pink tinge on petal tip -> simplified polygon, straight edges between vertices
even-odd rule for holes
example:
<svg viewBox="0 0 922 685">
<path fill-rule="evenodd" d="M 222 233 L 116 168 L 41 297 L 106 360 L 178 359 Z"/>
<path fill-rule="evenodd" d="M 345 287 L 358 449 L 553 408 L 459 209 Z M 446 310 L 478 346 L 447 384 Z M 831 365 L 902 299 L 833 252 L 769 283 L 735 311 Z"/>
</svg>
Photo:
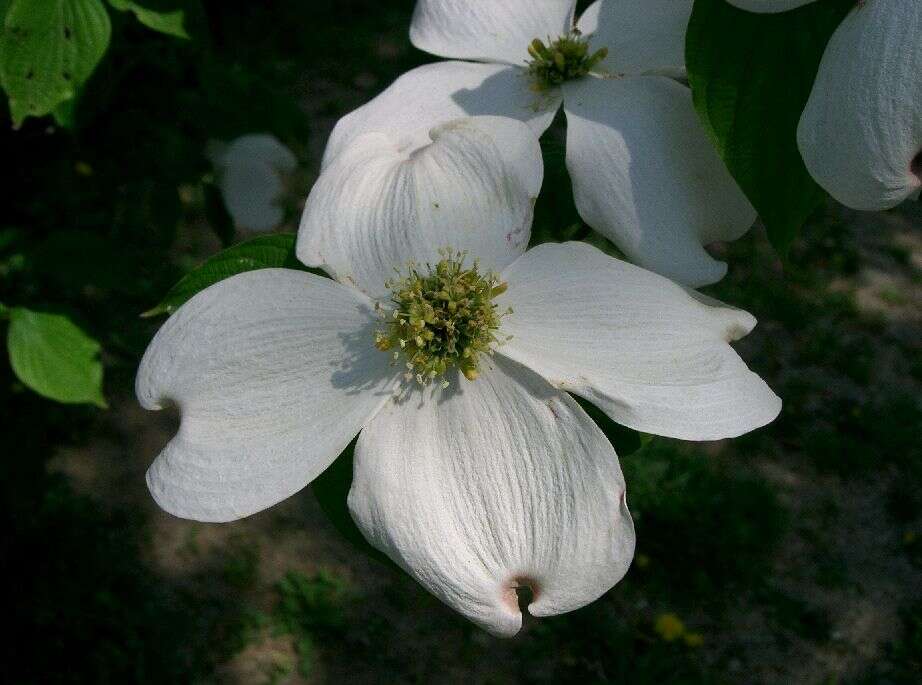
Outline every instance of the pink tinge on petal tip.
<svg viewBox="0 0 922 685">
<path fill-rule="evenodd" d="M 514 573 L 501 587 L 501 601 L 504 607 L 513 614 L 543 616 L 542 612 L 535 613 L 530 610 L 541 602 L 538 601 L 542 598 L 543 586 L 534 576 L 527 573 Z M 619 500 L 620 506 L 620 516 L 627 512 L 626 490 L 622 490 Z"/>
<path fill-rule="evenodd" d="M 525 574 L 516 574 L 503 584 L 502 601 L 506 608 L 513 613 L 520 613 L 524 612 L 525 608 L 537 600 L 541 590 L 541 587 L 537 580 Z"/>
</svg>

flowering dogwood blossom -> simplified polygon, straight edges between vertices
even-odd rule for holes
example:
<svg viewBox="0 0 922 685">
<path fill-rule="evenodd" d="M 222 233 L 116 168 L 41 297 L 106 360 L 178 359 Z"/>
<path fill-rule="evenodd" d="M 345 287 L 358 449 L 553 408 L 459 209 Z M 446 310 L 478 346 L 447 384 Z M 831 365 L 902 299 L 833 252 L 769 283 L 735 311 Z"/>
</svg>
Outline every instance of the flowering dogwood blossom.
<svg viewBox="0 0 922 685">
<path fill-rule="evenodd" d="M 356 203 L 334 228 L 326 225 L 331 203 L 310 205 L 299 237 L 298 254 L 327 254 L 339 282 L 300 271 L 269 269 L 236 275 L 195 295 L 158 332 L 142 360 L 137 379 L 137 397 L 150 410 L 175 402 L 182 415 L 181 428 L 151 466 L 146 480 L 157 503 L 172 514 L 202 521 L 229 521 L 258 512 L 297 492 L 328 467 L 358 433 L 349 508 L 357 525 L 369 540 L 445 603 L 494 634 L 513 635 L 522 623 L 515 589 L 528 585 L 533 593 L 529 611 L 539 617 L 573 610 L 599 597 L 624 576 L 634 552 L 634 533 L 618 458 L 603 433 L 567 392 L 588 398 L 615 420 L 642 431 L 693 440 L 735 436 L 772 421 L 781 402 L 727 344 L 747 334 L 756 322 L 749 314 L 707 299 L 654 273 L 606 256 L 586 243 L 548 244 L 526 252 L 533 200 L 542 182 L 541 153 L 532 131 L 522 123 L 489 117 L 453 122 L 434 129 L 431 143 L 407 157 L 379 133 L 340 154 L 335 164 L 349 167 Z M 389 192 L 366 196 L 366 186 L 383 184 Z"/>
<path fill-rule="evenodd" d="M 861 0 L 833 34 L 825 50 L 811 94 L 801 118 L 797 134 L 801 154 L 812 177 L 837 200 L 849 207 L 862 210 L 880 210 L 892 208 L 922 189 L 922 39 L 922 3 L 912 0 Z M 755 12 L 781 12 L 816 0 L 728 0 L 735 5 Z"/>
<path fill-rule="evenodd" d="M 271 134 L 248 134 L 225 144 L 218 143 L 213 145 L 210 154 L 216 173 L 223 201 L 237 227 L 252 232 L 270 231 L 278 226 L 285 216 L 281 202 L 285 194 L 285 178 L 297 169 L 297 161 L 293 153 Z"/>
<path fill-rule="evenodd" d="M 684 41 L 692 0 L 599 0 L 574 23 L 574 0 L 418 0 L 409 35 L 416 46 L 431 53 L 456 60 L 426 65 L 406 73 L 375 99 L 340 120 L 330 138 L 323 161 L 326 169 L 361 135 L 374 131 L 386 137 L 401 154 L 409 155 L 429 142 L 429 128 L 458 117 L 488 114 L 526 121 L 539 136 L 548 128 L 562 104 L 567 118 L 567 161 L 578 211 L 586 223 L 609 238 L 636 263 L 691 286 L 713 283 L 724 276 L 727 265 L 712 258 L 702 246 L 713 241 L 736 239 L 751 227 L 756 213 L 726 170 L 696 117 L 688 88 L 671 78 L 684 75 Z"/>
</svg>

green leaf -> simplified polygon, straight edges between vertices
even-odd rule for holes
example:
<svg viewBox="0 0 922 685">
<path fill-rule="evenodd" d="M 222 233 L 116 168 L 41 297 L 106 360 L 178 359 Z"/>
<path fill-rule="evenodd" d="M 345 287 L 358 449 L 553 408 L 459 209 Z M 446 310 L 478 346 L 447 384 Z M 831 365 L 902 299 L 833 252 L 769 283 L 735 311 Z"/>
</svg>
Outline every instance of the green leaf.
<svg viewBox="0 0 922 685">
<path fill-rule="evenodd" d="M 60 126 L 67 129 L 74 129 L 76 121 L 76 112 L 77 102 L 79 98 L 79 92 L 75 92 L 75 96 L 62 102 L 53 109 L 52 115 L 56 123 Z"/>
<path fill-rule="evenodd" d="M 797 149 L 796 136 L 798 122 L 810 93 L 825 46 L 836 27 L 855 4 L 855 0 L 824 0 L 781 14 L 759 14 L 742 11 L 721 0 L 696 0 L 686 37 L 686 60 L 695 106 L 726 165 L 764 221 L 772 244 L 783 256 L 800 228 L 826 195 L 810 177 Z"/>
<path fill-rule="evenodd" d="M 354 449 L 357 439 L 354 439 L 342 454 L 318 477 L 311 484 L 311 489 L 322 510 L 338 533 L 357 549 L 373 559 L 393 568 L 397 568 L 388 557 L 368 543 L 354 522 L 348 509 L 347 500 L 353 477 Z"/>
<path fill-rule="evenodd" d="M 172 36 L 189 40 L 190 36 L 186 23 L 188 16 L 186 7 L 189 3 L 184 0 L 109 0 L 110 4 L 115 10 L 132 12 L 141 24 L 155 31 Z"/>
<path fill-rule="evenodd" d="M 17 306 L 9 311 L 10 322 L 7 339 L 10 363 L 15 374 L 24 384 L 42 396 L 63 403 L 90 403 L 102 408 L 107 406 L 102 393 L 103 368 L 99 359 L 100 345 L 64 315 L 35 311 Z"/>
<path fill-rule="evenodd" d="M 110 19 L 101 0 L 12 0 L 5 21 L 0 47 L 0 82 L 7 93 L 14 124 L 18 126 L 28 116 L 43 116 L 52 112 L 63 102 L 75 97 L 78 88 L 88 79 L 103 56 L 109 44 L 111 33 Z"/>
<path fill-rule="evenodd" d="M 236 274 L 264 268 L 285 268 L 303 270 L 322 275 L 319 271 L 309 269 L 299 262 L 295 255 L 295 236 L 291 234 L 273 234 L 255 238 L 222 251 L 208 259 L 181 279 L 158 305 L 141 315 L 147 317 L 163 314 L 171 314 L 194 295 L 207 287 Z"/>
<path fill-rule="evenodd" d="M 530 246 L 548 242 L 561 242 L 581 239 L 589 233 L 589 229 L 582 220 L 576 208 L 571 182 L 565 159 L 565 142 L 557 127 L 553 127 L 540 141 L 544 168 L 544 183 L 535 205 Z"/>
</svg>

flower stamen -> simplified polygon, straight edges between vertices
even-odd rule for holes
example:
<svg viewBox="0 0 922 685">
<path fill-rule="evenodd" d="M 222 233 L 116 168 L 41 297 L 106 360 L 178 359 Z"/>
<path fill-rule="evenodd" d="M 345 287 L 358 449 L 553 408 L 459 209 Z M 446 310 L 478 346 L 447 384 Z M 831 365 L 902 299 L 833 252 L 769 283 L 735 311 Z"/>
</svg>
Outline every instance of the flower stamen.
<svg viewBox="0 0 922 685">
<path fill-rule="evenodd" d="M 547 45 L 537 37 L 529 44 L 528 51 L 533 59 L 526 66 L 532 81 L 533 89 L 540 92 L 558 86 L 567 81 L 584 77 L 597 65 L 607 57 L 609 51 L 603 47 L 590 55 L 589 48 L 589 39 L 583 38 L 580 32 L 575 29 L 551 42 L 549 37 Z"/>
<path fill-rule="evenodd" d="M 465 267 L 465 253 L 445 249 L 438 252 L 442 258 L 435 266 L 427 264 L 425 273 L 413 263 L 409 264 L 405 274 L 398 270 L 398 276 L 385 284 L 391 291 L 391 309 L 385 311 L 378 305 L 383 325 L 375 333 L 375 345 L 380 351 L 393 352 L 395 360 L 402 356 L 408 371 L 406 377 L 426 386 L 455 367 L 469 380 L 473 381 L 480 375 L 479 365 L 481 354 L 492 354 L 492 346 L 500 343 L 496 335 L 502 318 L 512 310 L 500 311 L 493 300 L 508 288 L 494 273 L 481 274 L 476 260 L 470 268 Z"/>
</svg>

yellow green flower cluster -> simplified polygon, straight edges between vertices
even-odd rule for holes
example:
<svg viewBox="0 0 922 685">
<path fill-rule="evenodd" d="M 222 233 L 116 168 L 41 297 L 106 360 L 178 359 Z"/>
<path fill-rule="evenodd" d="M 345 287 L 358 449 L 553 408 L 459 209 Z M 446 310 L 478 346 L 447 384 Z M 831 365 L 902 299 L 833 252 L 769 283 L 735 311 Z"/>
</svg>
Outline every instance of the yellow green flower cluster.
<svg viewBox="0 0 922 685">
<path fill-rule="evenodd" d="M 580 78 L 586 75 L 608 55 L 608 49 L 603 47 L 590 55 L 588 39 L 582 37 L 579 31 L 575 30 L 546 45 L 542 40 L 536 38 L 529 44 L 528 51 L 532 58 L 528 65 L 528 72 L 533 81 L 533 89 L 543 91 L 559 85 L 569 80 Z"/>
<path fill-rule="evenodd" d="M 502 317 L 510 311 L 499 313 L 493 299 L 506 290 L 506 286 L 493 273 L 480 274 L 476 261 L 471 268 L 464 268 L 465 253 L 444 250 L 439 253 L 443 257 L 434 267 L 426 264 L 426 273 L 421 272 L 415 264 L 410 264 L 406 275 L 387 282 L 393 308 L 384 313 L 384 327 L 375 333 L 375 345 L 380 350 L 393 352 L 395 361 L 404 356 L 408 370 L 407 377 L 425 385 L 456 366 L 469 381 L 478 378 L 480 355 L 491 353 L 492 345 L 499 342 L 496 335 Z"/>
<path fill-rule="evenodd" d="M 673 642 L 680 639 L 689 647 L 700 647 L 704 642 L 703 637 L 700 633 L 688 631 L 685 625 L 679 617 L 672 613 L 659 614 L 654 623 L 654 629 L 659 636 L 666 642 Z"/>
</svg>

